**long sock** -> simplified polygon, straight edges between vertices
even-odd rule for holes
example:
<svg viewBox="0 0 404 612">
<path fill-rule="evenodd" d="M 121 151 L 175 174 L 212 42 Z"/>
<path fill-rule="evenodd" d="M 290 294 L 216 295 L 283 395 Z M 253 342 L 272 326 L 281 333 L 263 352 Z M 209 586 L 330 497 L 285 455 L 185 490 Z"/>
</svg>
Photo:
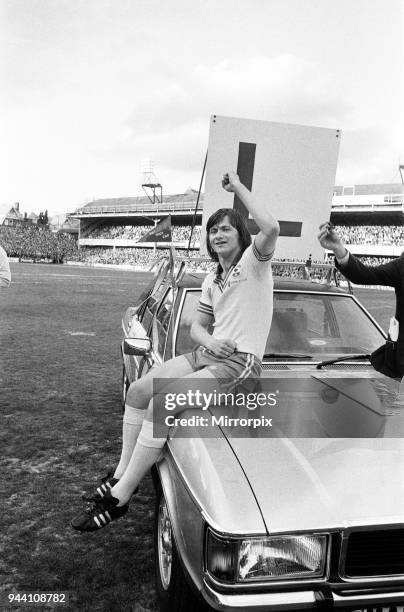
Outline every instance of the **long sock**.
<svg viewBox="0 0 404 612">
<path fill-rule="evenodd" d="M 153 425 L 150 421 L 144 420 L 141 432 L 130 460 L 124 474 L 111 490 L 111 495 L 119 500 L 119 506 L 123 505 L 128 502 L 133 492 L 142 479 L 157 460 L 166 441 L 166 437 L 162 438 L 153 438 Z"/>
<path fill-rule="evenodd" d="M 120 460 L 114 474 L 114 478 L 121 478 L 125 471 L 131 458 L 134 449 L 141 429 L 146 411 L 143 409 L 139 409 L 126 404 L 125 405 L 125 411 L 123 419 L 122 447 Z"/>
</svg>

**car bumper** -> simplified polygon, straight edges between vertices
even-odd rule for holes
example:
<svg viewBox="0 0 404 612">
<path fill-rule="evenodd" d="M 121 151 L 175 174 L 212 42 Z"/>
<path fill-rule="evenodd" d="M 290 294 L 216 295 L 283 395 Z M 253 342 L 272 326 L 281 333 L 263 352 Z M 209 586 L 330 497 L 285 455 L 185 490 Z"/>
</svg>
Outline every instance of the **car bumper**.
<svg viewBox="0 0 404 612">
<path fill-rule="evenodd" d="M 342 595 L 330 590 L 325 597 L 320 591 L 308 590 L 295 592 L 271 593 L 219 593 L 205 580 L 202 593 L 206 601 L 213 609 L 223 611 L 240 611 L 273 612 L 315 610 L 342 610 L 347 609 L 356 610 L 377 606 L 386 611 L 392 606 L 396 606 L 397 612 L 404 612 L 404 589 L 386 593 L 370 589 L 352 592 L 345 591 Z"/>
</svg>

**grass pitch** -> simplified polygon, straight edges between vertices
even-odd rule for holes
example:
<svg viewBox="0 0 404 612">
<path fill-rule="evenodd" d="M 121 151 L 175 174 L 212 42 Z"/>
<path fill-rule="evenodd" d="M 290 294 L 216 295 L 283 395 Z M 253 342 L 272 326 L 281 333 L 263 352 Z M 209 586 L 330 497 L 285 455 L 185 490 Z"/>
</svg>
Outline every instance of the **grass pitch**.
<svg viewBox="0 0 404 612">
<path fill-rule="evenodd" d="M 9 289 L 0 292 L 0 369 L 1 443 L 2 453 L 0 479 L 1 495 L 4 505 L 1 534 L 2 555 L 0 565 L 2 602 L 0 609 L 27 610 L 26 606 L 8 608 L 3 597 L 10 592 L 68 591 L 70 604 L 59 608 L 74 611 L 149 612 L 157 610 L 154 587 L 152 551 L 152 520 L 154 509 L 154 495 L 150 478 L 141 483 L 141 491 L 126 518 L 94 534 L 79 534 L 70 529 L 70 520 L 83 506 L 79 499 L 84 488 L 92 489 L 97 477 L 104 474 L 106 467 L 115 465 L 119 456 L 122 412 L 120 402 L 121 357 L 120 348 L 122 313 L 149 281 L 151 274 L 117 270 L 52 265 L 12 264 L 13 282 Z M 355 290 L 356 294 L 385 329 L 394 307 L 393 292 L 373 290 Z"/>
<path fill-rule="evenodd" d="M 2 453 L 0 479 L 5 508 L 2 515 L 2 532 L 1 587 L 4 593 L 22 591 L 70 591 L 70 611 L 156 611 L 153 577 L 152 544 L 153 488 L 150 480 L 144 482 L 136 504 L 131 507 L 128 518 L 94 534 L 78 534 L 71 529 L 70 520 L 84 505 L 80 499 L 83 488 L 92 489 L 97 477 L 104 474 L 106 466 L 115 465 L 119 456 L 122 412 L 120 401 L 121 360 L 120 356 L 121 318 L 124 310 L 144 287 L 150 275 L 123 271 L 49 265 L 13 264 L 13 284 L 0 294 L 0 335 L 1 357 L 0 371 L 2 427 L 1 432 Z"/>
</svg>

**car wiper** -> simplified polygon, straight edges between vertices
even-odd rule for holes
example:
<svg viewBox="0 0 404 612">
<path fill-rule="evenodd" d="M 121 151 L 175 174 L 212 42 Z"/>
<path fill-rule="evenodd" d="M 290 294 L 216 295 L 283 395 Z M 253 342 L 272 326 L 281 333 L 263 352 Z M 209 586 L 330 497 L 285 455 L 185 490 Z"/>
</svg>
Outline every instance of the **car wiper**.
<svg viewBox="0 0 404 612">
<path fill-rule="evenodd" d="M 305 359 L 312 359 L 314 358 L 310 355 L 305 354 L 301 353 L 265 353 L 263 357 L 263 359 L 268 358 L 293 358 L 300 359 L 298 358 Z"/>
<path fill-rule="evenodd" d="M 316 369 L 320 369 L 324 366 L 334 364 L 340 362 L 352 360 L 361 360 L 365 359 L 370 360 L 370 354 L 355 354 L 351 355 L 347 355 L 333 359 L 327 360 L 321 362 L 316 365 Z"/>
</svg>

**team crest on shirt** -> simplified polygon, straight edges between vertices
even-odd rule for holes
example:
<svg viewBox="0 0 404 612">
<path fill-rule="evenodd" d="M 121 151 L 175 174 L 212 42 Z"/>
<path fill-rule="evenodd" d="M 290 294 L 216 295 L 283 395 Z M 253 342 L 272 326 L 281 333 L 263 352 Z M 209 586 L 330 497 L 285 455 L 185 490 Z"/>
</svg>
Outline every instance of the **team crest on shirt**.
<svg viewBox="0 0 404 612">
<path fill-rule="evenodd" d="M 240 268 L 241 267 L 236 266 L 233 270 L 232 276 L 235 277 L 241 276 L 240 275 L 241 271 Z"/>
</svg>

